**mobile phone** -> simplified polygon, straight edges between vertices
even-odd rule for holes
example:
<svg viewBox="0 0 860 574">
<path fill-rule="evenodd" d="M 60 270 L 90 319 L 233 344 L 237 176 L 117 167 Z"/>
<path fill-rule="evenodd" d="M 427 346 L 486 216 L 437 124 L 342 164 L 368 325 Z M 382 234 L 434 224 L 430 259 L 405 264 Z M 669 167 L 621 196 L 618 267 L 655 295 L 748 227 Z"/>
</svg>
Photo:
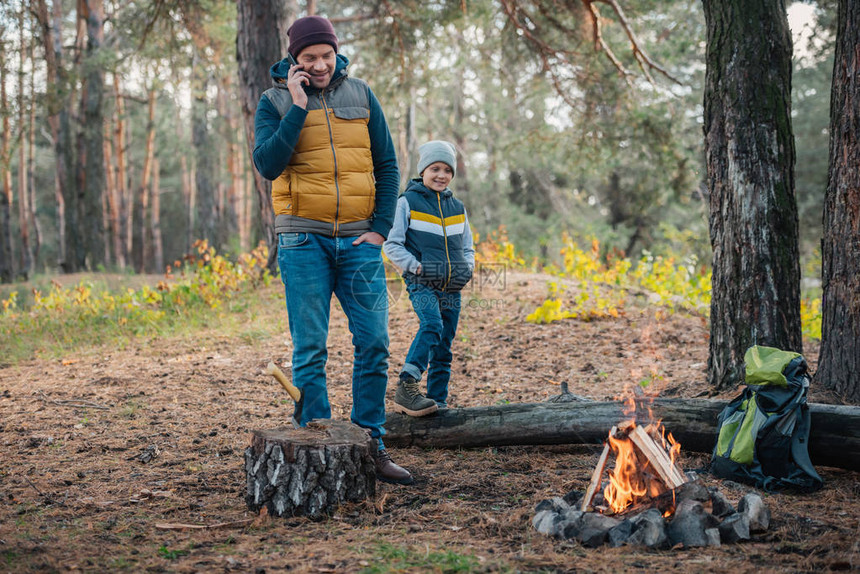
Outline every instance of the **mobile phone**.
<svg viewBox="0 0 860 574">
<path fill-rule="evenodd" d="M 295 66 L 299 65 L 298 63 L 292 55 L 292 54 L 288 52 L 286 58 L 287 61 L 290 66 Z"/>
</svg>

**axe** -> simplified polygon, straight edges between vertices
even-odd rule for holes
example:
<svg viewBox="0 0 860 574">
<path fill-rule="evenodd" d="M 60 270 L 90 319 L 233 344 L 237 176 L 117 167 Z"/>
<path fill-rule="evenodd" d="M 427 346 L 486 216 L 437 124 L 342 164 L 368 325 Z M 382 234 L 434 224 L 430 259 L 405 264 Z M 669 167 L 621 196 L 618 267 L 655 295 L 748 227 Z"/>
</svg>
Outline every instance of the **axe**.
<svg viewBox="0 0 860 574">
<path fill-rule="evenodd" d="M 296 408 L 291 421 L 295 429 L 300 427 L 299 422 L 301 416 L 303 393 L 301 390 L 289 381 L 285 374 L 274 364 L 276 363 L 270 361 L 267 366 L 266 370 L 266 374 L 273 376 L 281 385 L 296 403 Z"/>
</svg>

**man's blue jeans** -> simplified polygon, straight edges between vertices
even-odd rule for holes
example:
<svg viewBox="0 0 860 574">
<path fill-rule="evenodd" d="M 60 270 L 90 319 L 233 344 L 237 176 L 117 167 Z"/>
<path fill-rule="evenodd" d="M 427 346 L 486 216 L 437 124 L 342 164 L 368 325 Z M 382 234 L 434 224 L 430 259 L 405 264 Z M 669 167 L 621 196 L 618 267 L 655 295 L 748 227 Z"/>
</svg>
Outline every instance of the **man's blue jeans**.
<svg viewBox="0 0 860 574">
<path fill-rule="evenodd" d="M 402 372 L 420 380 L 425 369 L 427 369 L 427 397 L 435 401 L 441 407 L 447 406 L 448 386 L 450 378 L 452 357 L 451 346 L 456 333 L 461 306 L 461 292 L 450 293 L 437 290 L 413 281 L 407 281 L 407 288 L 413 308 L 419 319 L 419 329 L 410 346 Z"/>
<path fill-rule="evenodd" d="M 304 392 L 298 423 L 303 426 L 311 419 L 332 417 L 326 384 L 327 339 L 332 294 L 336 295 L 346 315 L 354 347 L 352 387 L 353 401 L 351 421 L 359 426 L 369 429 L 381 448 L 385 419 L 384 403 L 388 374 L 388 299 L 380 246 L 366 242 L 352 246 L 355 237 L 329 237 L 308 233 L 279 233 L 278 260 L 284 284 L 290 331 L 293 343 L 292 372 L 293 383 Z"/>
</svg>

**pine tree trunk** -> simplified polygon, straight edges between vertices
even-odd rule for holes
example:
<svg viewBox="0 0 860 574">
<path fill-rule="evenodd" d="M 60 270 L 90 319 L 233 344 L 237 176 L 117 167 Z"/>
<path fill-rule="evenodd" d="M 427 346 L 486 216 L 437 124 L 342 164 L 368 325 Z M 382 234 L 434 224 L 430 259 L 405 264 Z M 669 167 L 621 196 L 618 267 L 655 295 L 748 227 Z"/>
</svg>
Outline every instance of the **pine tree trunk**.
<svg viewBox="0 0 860 574">
<path fill-rule="evenodd" d="M 343 502 L 359 502 L 374 496 L 376 484 L 374 459 L 375 442 L 365 430 L 348 422 L 328 420 L 314 420 L 305 428 L 294 429 L 286 428 L 264 431 L 253 431 L 251 445 L 245 450 L 246 501 L 250 509 L 257 511 L 265 506 L 272 516 L 292 516 L 301 515 L 314 518 L 332 514 Z"/>
<path fill-rule="evenodd" d="M 10 165 L 11 127 L 8 114 L 2 114 L 2 143 L 0 143 L 0 178 L 2 178 L 2 195 L 0 195 L 0 283 L 6 283 L 11 282 L 15 274 L 13 240 L 11 231 L 13 192 Z M 6 51 L 5 46 L 0 51 L 0 109 L 8 110 L 8 105 L 6 89 Z M 0 24 L 0 32 L 4 31 L 2 24 Z"/>
<path fill-rule="evenodd" d="M 710 201 L 710 234 L 713 253 L 713 267 L 709 367 L 709 384 L 715 389 L 727 389 L 744 382 L 743 354 L 754 343 L 793 351 L 802 352 L 799 285 L 798 218 L 794 190 L 794 147 L 790 116 L 790 100 L 792 48 L 784 2 L 777 0 L 749 3 L 742 0 L 704 0 L 708 37 L 704 103 L 705 145 Z"/>
<path fill-rule="evenodd" d="M 180 169 L 180 181 L 184 212 L 185 214 L 184 243 L 182 247 L 185 253 L 191 253 L 192 248 L 195 222 L 193 184 L 193 180 L 187 154 L 188 146 L 186 138 L 186 125 L 182 120 L 174 121 L 175 137 L 177 144 L 174 150 L 174 155 L 178 158 Z M 181 92 L 183 81 L 176 68 L 171 68 L 171 77 L 175 92 Z"/>
<path fill-rule="evenodd" d="M 30 237 L 29 215 L 30 211 L 29 202 L 30 195 L 28 190 L 26 169 L 27 161 L 27 147 L 23 143 L 25 126 L 28 126 L 27 115 L 25 74 L 25 44 L 26 46 L 24 13 L 22 9 L 19 13 L 19 32 L 18 109 L 18 126 L 22 133 L 19 148 L 18 183 L 18 214 L 21 245 L 19 276 L 25 280 L 29 278 L 33 264 L 33 255 Z M 35 102 L 30 101 L 30 107 L 34 106 Z"/>
<path fill-rule="evenodd" d="M 65 108 L 61 113 L 61 119 L 66 167 L 68 175 L 65 199 L 67 220 L 66 233 L 67 256 L 63 270 L 67 273 L 72 273 L 84 268 L 86 264 L 86 259 L 81 231 L 83 224 L 83 201 L 85 182 L 86 152 L 85 139 L 82 127 L 85 123 L 81 115 L 85 107 L 86 81 L 80 88 L 81 94 L 78 93 L 80 82 L 75 79 L 85 77 L 83 68 L 87 39 L 87 6 L 85 0 L 77 0 L 76 5 L 76 21 L 72 65 L 74 73 L 65 73 L 63 86 L 67 87 Z M 55 3 L 55 18 L 64 16 Z M 60 37 L 54 41 L 63 41 Z"/>
<path fill-rule="evenodd" d="M 33 259 L 34 267 L 38 263 L 43 239 L 40 222 L 36 216 L 37 209 L 35 173 L 35 111 L 36 107 L 35 72 L 35 67 L 30 74 L 30 101 L 28 131 L 27 187 L 29 195 L 29 208 L 28 219 L 33 232 Z M 34 48 L 35 40 L 29 44 L 29 60 L 34 62 Z"/>
<path fill-rule="evenodd" d="M 452 88 L 454 95 L 454 112 L 453 139 L 458 151 L 456 171 L 457 177 L 457 195 L 459 199 L 469 202 L 469 191 L 468 164 L 466 160 L 468 154 L 465 128 L 469 123 L 466 112 L 465 105 L 466 96 L 465 92 L 467 84 L 465 77 L 466 58 L 462 58 L 456 69 L 457 77 Z M 468 45 L 460 32 L 458 46 Z"/>
<path fill-rule="evenodd" d="M 104 13 L 103 0 L 86 0 L 87 56 L 85 66 L 83 101 L 83 129 L 85 157 L 85 173 L 82 200 L 80 206 L 81 229 L 86 231 L 81 234 L 83 246 L 82 252 L 89 264 L 88 268 L 95 269 L 105 263 L 104 227 L 102 206 L 105 183 L 103 136 L 103 127 L 104 73 L 97 61 L 100 54 L 104 37 Z"/>
<path fill-rule="evenodd" d="M 111 155 L 110 161 L 106 161 L 110 183 L 108 187 L 109 203 L 109 216 L 111 232 L 111 243 L 116 264 L 118 268 L 123 269 L 127 266 L 127 229 L 128 225 L 126 213 L 128 209 L 127 204 L 126 191 L 125 146 L 123 128 L 124 100 L 121 94 L 118 74 L 114 71 L 113 76 L 114 104 L 113 115 L 110 121 L 105 122 L 111 127 L 105 131 L 105 139 L 110 141 L 106 147 L 106 153 L 109 148 Z"/>
<path fill-rule="evenodd" d="M 117 261 L 120 268 L 124 269 L 128 264 L 132 249 L 133 227 L 133 216 L 131 208 L 133 201 L 129 193 L 129 174 L 127 169 L 125 107 L 125 100 L 121 92 L 121 84 L 119 74 L 114 73 L 113 80 L 115 99 L 114 139 L 116 147 L 116 188 L 118 213 L 117 222 Z"/>
<path fill-rule="evenodd" d="M 256 108 L 262 93 L 273 84 L 268 70 L 273 63 L 285 57 L 287 50 L 287 30 L 299 11 L 298 3 L 294 0 L 238 0 L 237 54 L 240 94 L 248 151 L 252 153 L 255 145 L 254 128 L 254 119 Z M 277 268 L 277 244 L 274 232 L 274 214 L 271 201 L 271 183 L 265 179 L 254 169 L 255 186 L 260 212 L 260 222 L 269 252 L 268 269 L 274 274 Z"/>
<path fill-rule="evenodd" d="M 252 249 L 250 241 L 250 206 L 249 201 L 253 188 L 247 185 L 247 171 L 245 150 L 241 144 L 245 133 L 239 124 L 238 118 L 234 116 L 233 147 L 233 152 L 232 156 L 235 164 L 235 178 L 233 184 L 237 191 L 237 210 L 239 241 L 242 252 L 247 252 Z"/>
<path fill-rule="evenodd" d="M 62 2 L 54 0 L 54 21 L 52 27 L 45 0 L 34 0 L 34 14 L 39 24 L 46 65 L 47 118 L 50 129 L 55 156 L 55 170 L 54 193 L 57 212 L 57 265 L 64 270 L 66 266 L 66 221 L 65 190 L 67 177 L 64 138 L 61 128 L 65 124 L 60 120 L 63 101 L 59 70 L 62 60 L 62 44 L 54 39 L 61 37 L 62 11 Z"/>
<path fill-rule="evenodd" d="M 831 96 L 830 149 L 830 162 L 824 209 L 824 234 L 822 242 L 822 338 L 816 380 L 853 403 L 860 404 L 860 168 L 860 112 L 860 2 L 853 0 L 840 0 Z"/>
<path fill-rule="evenodd" d="M 194 197 L 191 172 L 188 167 L 188 159 L 183 153 L 180 157 L 180 169 L 182 181 L 182 190 L 183 202 L 186 212 L 185 252 L 190 254 L 193 242 L 194 217 L 195 201 Z"/>
<path fill-rule="evenodd" d="M 103 140 L 105 168 L 105 208 L 104 212 L 105 218 L 106 246 L 109 246 L 107 260 L 111 263 L 116 262 L 116 246 L 115 239 L 118 238 L 116 224 L 117 226 L 118 213 L 116 185 L 116 172 L 114 164 L 114 157 L 112 135 L 112 127 L 107 119 L 104 126 L 104 135 Z"/>
<path fill-rule="evenodd" d="M 106 121 L 105 138 L 105 150 L 107 181 L 106 189 L 108 222 L 108 227 L 110 231 L 109 243 L 112 247 L 114 262 L 119 269 L 126 269 L 126 250 L 125 233 L 126 221 L 123 213 L 127 211 L 124 180 L 125 173 L 124 158 L 125 154 L 121 147 L 124 139 L 117 137 L 121 127 L 117 124 L 119 116 L 115 112 L 112 125 Z"/>
<path fill-rule="evenodd" d="M 141 181 L 137 194 L 138 214 L 134 219 L 135 235 L 140 243 L 133 249 L 136 256 L 135 267 L 137 272 L 142 273 L 150 271 L 152 262 L 152 240 L 150 224 L 151 219 L 149 202 L 150 196 L 150 190 L 154 159 L 156 92 L 155 86 L 151 85 L 148 90 L 147 111 L 147 123 L 144 153 L 144 161 L 141 176 Z"/>
<path fill-rule="evenodd" d="M 240 156 L 241 152 L 237 137 L 240 137 L 236 111 L 233 107 L 229 95 L 236 86 L 231 85 L 230 78 L 224 77 L 221 83 L 222 101 L 221 105 L 223 116 L 226 122 L 225 139 L 227 143 L 226 150 L 226 164 L 229 177 L 229 185 L 227 189 L 226 200 L 225 219 L 226 239 L 231 240 L 235 238 L 239 240 L 240 251 L 245 252 L 249 246 L 242 240 L 246 233 L 243 229 L 243 217 L 242 208 L 244 203 Z"/>
<path fill-rule="evenodd" d="M 151 191 L 152 195 L 151 208 L 151 232 L 153 247 L 153 268 L 156 273 L 163 273 L 165 269 L 164 265 L 163 244 L 160 222 L 160 167 L 158 159 L 154 157 L 153 164 L 153 173 Z"/>
<path fill-rule="evenodd" d="M 207 240 L 210 246 L 220 249 L 218 230 L 219 220 L 216 178 L 216 158 L 208 121 L 209 105 L 207 95 L 210 73 L 203 64 L 203 60 L 195 49 L 192 66 L 192 101 L 191 106 L 192 128 L 192 144 L 196 159 L 195 181 L 197 205 L 197 218 L 196 239 Z"/>
</svg>

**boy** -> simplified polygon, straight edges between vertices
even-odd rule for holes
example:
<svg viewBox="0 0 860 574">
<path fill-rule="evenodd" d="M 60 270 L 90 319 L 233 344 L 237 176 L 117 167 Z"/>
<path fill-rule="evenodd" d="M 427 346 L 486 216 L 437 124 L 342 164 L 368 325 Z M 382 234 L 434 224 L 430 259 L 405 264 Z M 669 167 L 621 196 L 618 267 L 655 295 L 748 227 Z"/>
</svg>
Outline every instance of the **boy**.
<svg viewBox="0 0 860 574">
<path fill-rule="evenodd" d="M 451 143 L 444 141 L 430 141 L 419 147 L 418 178 L 412 179 L 397 202 L 394 224 L 383 247 L 385 254 L 402 271 L 411 302 L 420 322 L 419 329 L 410 347 L 399 379 L 393 410 L 413 416 L 425 416 L 447 407 L 448 388 L 452 358 L 451 347 L 457 328 L 461 303 L 461 290 L 471 278 L 475 263 L 472 238 L 465 208 L 448 187 L 456 172 L 456 150 Z M 427 396 L 422 395 L 417 386 L 426 368 L 427 372 Z"/>
</svg>

